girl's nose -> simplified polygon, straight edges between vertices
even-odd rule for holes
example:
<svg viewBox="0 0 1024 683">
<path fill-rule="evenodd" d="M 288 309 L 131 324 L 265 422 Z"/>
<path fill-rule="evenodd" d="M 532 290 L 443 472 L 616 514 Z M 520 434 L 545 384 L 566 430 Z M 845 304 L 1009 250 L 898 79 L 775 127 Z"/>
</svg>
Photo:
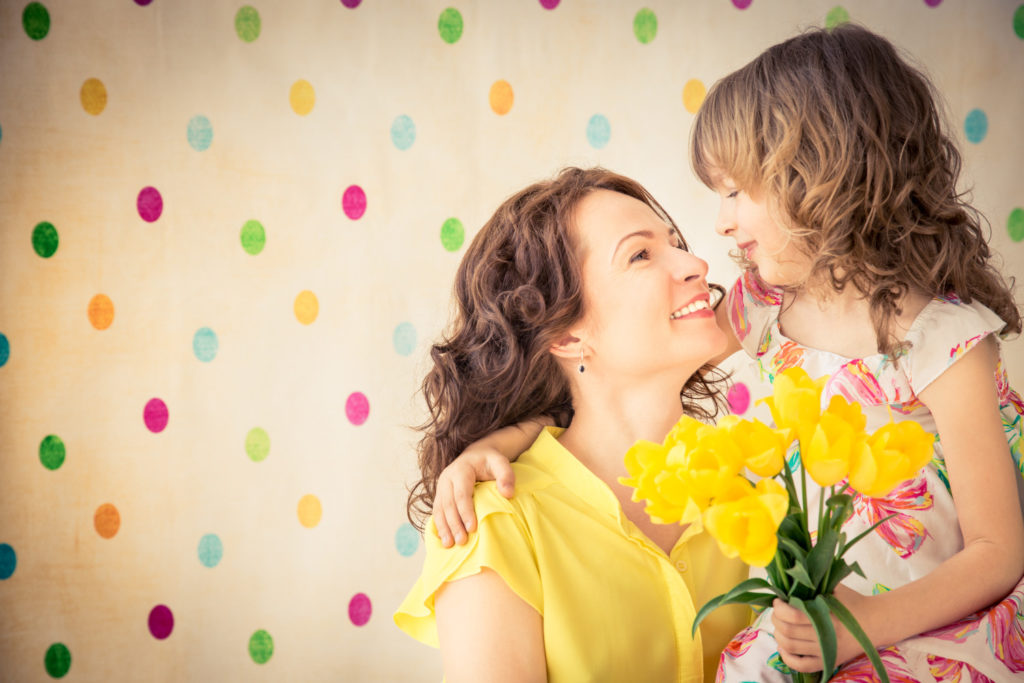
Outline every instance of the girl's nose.
<svg viewBox="0 0 1024 683">
<path fill-rule="evenodd" d="M 715 229 L 718 234 L 725 237 L 731 236 L 736 231 L 735 213 L 733 209 L 727 205 L 724 199 L 720 206 L 716 222 Z"/>
</svg>

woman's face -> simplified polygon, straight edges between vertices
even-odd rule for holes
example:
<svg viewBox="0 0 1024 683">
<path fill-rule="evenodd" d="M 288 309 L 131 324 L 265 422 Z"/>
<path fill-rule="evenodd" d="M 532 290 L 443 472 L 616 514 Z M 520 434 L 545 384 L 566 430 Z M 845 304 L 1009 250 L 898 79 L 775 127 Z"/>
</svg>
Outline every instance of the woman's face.
<svg viewBox="0 0 1024 683">
<path fill-rule="evenodd" d="M 669 368 L 686 378 L 726 347 L 727 339 L 716 323 L 714 312 L 710 307 L 705 262 L 682 248 L 677 235 L 647 204 L 630 196 L 607 190 L 596 190 L 587 195 L 576 208 L 575 221 L 584 255 L 582 270 L 585 315 L 575 333 L 583 342 L 587 371 L 642 377 L 646 373 L 663 373 Z"/>
<path fill-rule="evenodd" d="M 737 187 L 734 181 L 727 176 L 720 176 L 715 188 L 720 197 L 720 208 L 716 224 L 716 231 L 720 235 L 733 238 L 745 259 L 756 265 L 759 277 L 770 285 L 782 286 L 800 283 L 806 278 L 810 263 L 808 258 L 798 247 L 791 235 L 776 222 L 763 198 L 751 196 L 748 192 Z"/>
</svg>

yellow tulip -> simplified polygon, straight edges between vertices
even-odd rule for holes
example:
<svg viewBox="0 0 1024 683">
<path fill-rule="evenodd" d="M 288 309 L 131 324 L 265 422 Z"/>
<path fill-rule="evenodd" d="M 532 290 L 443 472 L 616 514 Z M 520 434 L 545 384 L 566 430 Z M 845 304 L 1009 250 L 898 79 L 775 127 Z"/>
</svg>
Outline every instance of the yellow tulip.
<svg viewBox="0 0 1024 683">
<path fill-rule="evenodd" d="M 827 377 L 812 380 L 806 371 L 799 367 L 793 367 L 776 374 L 773 383 L 773 396 L 761 400 L 768 404 L 777 429 L 792 429 L 803 440 L 809 436 L 821 415 L 821 392 Z"/>
<path fill-rule="evenodd" d="M 831 486 L 843 480 L 848 474 L 851 461 L 855 453 L 862 449 L 866 436 L 863 431 L 866 420 L 858 403 L 851 404 L 843 396 L 832 396 L 829 406 L 802 445 L 801 457 L 807 472 L 815 482 L 824 487 Z"/>
<path fill-rule="evenodd" d="M 749 470 L 760 477 L 772 477 L 780 472 L 785 463 L 785 456 L 793 437 L 790 429 L 772 429 L 755 418 L 751 420 L 743 420 L 731 415 L 719 420 L 719 427 L 726 429 L 736 442 L 743 456 L 745 465 Z"/>
<path fill-rule="evenodd" d="M 739 556 L 746 564 L 763 567 L 772 561 L 778 546 L 777 531 L 788 510 L 788 496 L 784 488 L 772 479 L 760 479 L 755 487 L 741 477 L 735 477 L 713 504 L 704 513 L 704 526 L 717 542 L 723 554 L 729 557 Z"/>
<path fill-rule="evenodd" d="M 738 445 L 726 429 L 709 427 L 700 431 L 697 445 L 687 450 L 685 466 L 691 496 L 702 510 L 706 508 L 710 500 L 720 495 L 734 478 L 739 474 L 744 465 L 744 457 Z"/>
<path fill-rule="evenodd" d="M 889 422 L 868 437 L 863 447 L 855 451 L 850 465 L 849 482 L 852 487 L 863 495 L 871 497 L 884 497 L 901 483 L 915 477 L 918 473 L 933 457 L 934 435 L 928 432 L 916 421 Z"/>
<path fill-rule="evenodd" d="M 647 500 L 645 511 L 656 523 L 668 524 L 675 523 L 690 524 L 700 517 L 700 510 L 692 500 L 688 490 L 688 479 L 682 464 L 669 464 L 668 459 L 673 448 L 646 441 L 638 441 L 626 452 L 625 463 L 629 477 L 618 478 L 620 483 L 634 488 L 632 501 Z"/>
</svg>

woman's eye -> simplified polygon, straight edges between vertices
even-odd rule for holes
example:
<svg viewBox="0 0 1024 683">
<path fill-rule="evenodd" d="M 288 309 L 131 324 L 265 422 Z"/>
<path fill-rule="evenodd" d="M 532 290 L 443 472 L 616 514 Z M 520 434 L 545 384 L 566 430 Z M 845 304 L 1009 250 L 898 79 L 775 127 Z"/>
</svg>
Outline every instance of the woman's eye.
<svg viewBox="0 0 1024 683">
<path fill-rule="evenodd" d="M 648 249 L 644 248 L 636 253 L 630 258 L 629 262 L 632 263 L 642 260 L 645 260 L 649 258 L 650 254 Z"/>
</svg>

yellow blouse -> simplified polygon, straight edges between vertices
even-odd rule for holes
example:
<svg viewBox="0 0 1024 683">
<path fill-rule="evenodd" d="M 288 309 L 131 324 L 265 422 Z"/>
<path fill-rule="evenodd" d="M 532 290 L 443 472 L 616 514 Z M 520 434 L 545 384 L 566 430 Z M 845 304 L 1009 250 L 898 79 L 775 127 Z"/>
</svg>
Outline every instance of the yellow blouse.
<svg viewBox="0 0 1024 683">
<path fill-rule="evenodd" d="M 749 611 L 743 605 L 719 608 L 703 621 L 696 638 L 689 636 L 696 609 L 748 576 L 745 564 L 724 557 L 709 536 L 692 527 L 687 529 L 668 555 L 627 519 L 614 493 L 556 440 L 562 430 L 547 428 L 513 466 L 516 477 L 515 498 L 503 499 L 492 482 L 478 484 L 474 499 L 479 527 L 464 546 L 443 549 L 431 523 L 425 535 L 426 557 L 422 574 L 393 618 L 401 629 L 426 644 L 438 647 L 433 598 L 443 584 L 478 573 L 484 566 L 498 573 L 519 597 L 542 614 L 548 681 L 642 681 L 699 683 L 713 680 L 720 653 L 731 638 L 749 623 Z"/>
</svg>

